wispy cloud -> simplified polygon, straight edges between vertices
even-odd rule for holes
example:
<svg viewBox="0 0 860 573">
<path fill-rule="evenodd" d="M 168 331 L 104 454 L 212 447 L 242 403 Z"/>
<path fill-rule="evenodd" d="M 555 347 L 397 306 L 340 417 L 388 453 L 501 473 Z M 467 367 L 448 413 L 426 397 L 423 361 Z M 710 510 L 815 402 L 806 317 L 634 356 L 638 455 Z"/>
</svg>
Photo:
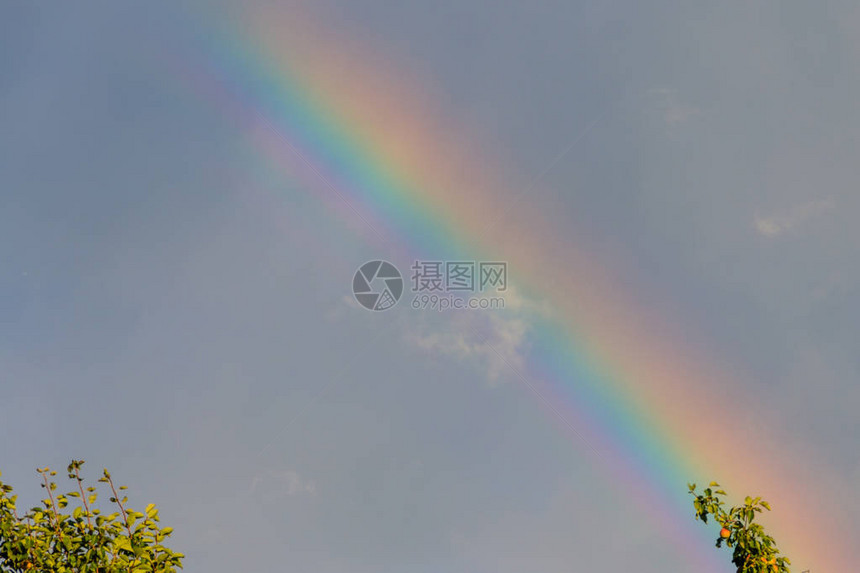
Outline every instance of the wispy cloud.
<svg viewBox="0 0 860 573">
<path fill-rule="evenodd" d="M 476 362 L 485 371 L 488 381 L 495 383 L 508 370 L 521 370 L 524 365 L 524 354 L 528 333 L 535 317 L 550 315 L 548 304 L 524 295 L 513 285 L 509 284 L 506 291 L 494 293 L 490 296 L 477 298 L 501 298 L 504 302 L 503 307 L 468 310 L 437 312 L 432 308 L 418 309 L 395 309 L 398 327 L 404 331 L 403 338 L 423 351 L 464 361 L 469 360 Z M 344 295 L 333 308 L 328 311 L 326 318 L 331 321 L 341 320 L 349 312 L 368 313 L 351 295 Z M 405 292 L 399 306 L 410 306 L 409 294 Z"/>
<path fill-rule="evenodd" d="M 437 331 L 412 333 L 409 338 L 415 345 L 426 351 L 454 357 L 461 360 L 468 359 L 478 361 L 486 371 L 487 379 L 494 383 L 507 370 L 513 368 L 521 371 L 524 363 L 523 350 L 528 329 L 528 323 L 523 318 L 509 318 L 495 314 L 479 317 L 461 316 L 452 324 L 454 332 L 443 332 Z"/>
<path fill-rule="evenodd" d="M 456 315 L 440 329 L 440 325 L 426 326 L 420 331 L 411 331 L 408 337 L 414 344 L 425 351 L 453 357 L 459 360 L 474 360 L 485 370 L 488 381 L 495 383 L 507 371 L 521 371 L 524 367 L 528 333 L 532 327 L 533 319 L 548 312 L 547 305 L 523 295 L 514 286 L 510 286 L 503 295 L 505 306 L 503 310 L 482 311 L 478 310 L 465 312 Z"/>
<path fill-rule="evenodd" d="M 677 90 L 668 88 L 655 88 L 648 91 L 648 94 L 655 99 L 657 105 L 662 112 L 664 122 L 669 127 L 675 127 L 686 122 L 697 115 L 701 114 L 701 109 L 695 106 L 682 102 L 678 95 Z"/>
<path fill-rule="evenodd" d="M 303 477 L 294 470 L 285 470 L 283 471 L 267 471 L 254 476 L 249 487 L 248 494 L 254 494 L 264 490 L 267 495 L 271 494 L 291 496 L 304 495 L 315 495 L 318 490 L 314 481 Z"/>
<path fill-rule="evenodd" d="M 821 200 L 813 201 L 798 205 L 786 211 L 763 217 L 757 215 L 754 220 L 754 227 L 757 233 L 763 236 L 771 238 L 776 237 L 794 229 L 810 219 L 831 210 L 835 207 L 835 202 L 831 197 Z"/>
</svg>

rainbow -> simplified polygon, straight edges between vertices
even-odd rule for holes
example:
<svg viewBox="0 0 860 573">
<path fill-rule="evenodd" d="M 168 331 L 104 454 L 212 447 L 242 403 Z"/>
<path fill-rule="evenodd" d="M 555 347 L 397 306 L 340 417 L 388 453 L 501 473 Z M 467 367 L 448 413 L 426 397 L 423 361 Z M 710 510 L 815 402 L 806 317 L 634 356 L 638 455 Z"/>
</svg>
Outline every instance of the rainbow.
<svg viewBox="0 0 860 573">
<path fill-rule="evenodd" d="M 672 317 L 659 316 L 635 298 L 637 293 L 618 279 L 624 269 L 578 246 L 586 243 L 572 229 L 560 229 L 529 204 L 514 176 L 479 152 L 482 146 L 436 106 L 431 87 L 401 62 L 386 60 L 343 27 L 323 28 L 308 14 L 267 9 L 234 15 L 228 29 L 214 24 L 201 35 L 201 57 L 181 72 L 205 98 L 249 127 L 261 157 L 291 178 L 303 179 L 327 206 L 359 228 L 365 239 L 387 250 L 393 260 L 469 258 L 483 260 L 507 260 L 522 295 L 551 307 L 552 314 L 532 313 L 532 337 L 527 366 L 518 375 L 563 430 L 614 479 L 620 490 L 643 508 L 667 534 L 667 546 L 695 571 L 728 572 L 728 555 L 713 550 L 714 532 L 694 523 L 686 483 L 717 479 L 735 493 L 760 492 L 776 507 L 769 525 L 798 570 L 848 571 L 853 548 L 829 516 L 836 503 L 824 493 L 808 490 L 815 476 L 797 468 L 796 455 L 762 424 L 752 438 L 747 430 L 756 413 L 732 397 L 743 396 L 743 373 L 718 364 Z"/>
</svg>

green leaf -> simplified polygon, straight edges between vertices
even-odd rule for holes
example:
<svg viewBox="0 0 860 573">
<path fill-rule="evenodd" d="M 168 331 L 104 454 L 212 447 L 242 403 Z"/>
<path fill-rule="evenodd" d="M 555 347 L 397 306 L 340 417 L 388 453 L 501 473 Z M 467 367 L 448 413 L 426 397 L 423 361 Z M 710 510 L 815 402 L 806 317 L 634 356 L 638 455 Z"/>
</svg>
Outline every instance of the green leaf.
<svg viewBox="0 0 860 573">
<path fill-rule="evenodd" d="M 132 547 L 130 541 L 127 537 L 119 537 L 114 540 L 114 546 L 119 549 L 130 551 L 132 551 Z"/>
</svg>

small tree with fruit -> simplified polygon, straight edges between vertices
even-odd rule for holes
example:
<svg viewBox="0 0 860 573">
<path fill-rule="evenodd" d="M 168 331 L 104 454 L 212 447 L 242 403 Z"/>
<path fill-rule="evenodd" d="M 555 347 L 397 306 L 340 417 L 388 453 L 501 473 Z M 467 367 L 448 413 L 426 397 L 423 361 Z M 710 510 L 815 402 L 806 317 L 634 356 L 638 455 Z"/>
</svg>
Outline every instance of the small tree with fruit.
<svg viewBox="0 0 860 573">
<path fill-rule="evenodd" d="M 689 491 L 694 497 L 694 506 L 697 519 L 707 523 L 709 515 L 722 527 L 715 544 L 719 549 L 723 544 L 733 549 L 732 562 L 737 569 L 737 573 L 789 573 L 789 559 L 779 555 L 774 539 L 765 532 L 761 524 L 755 522 L 755 515 L 765 510 L 770 511 L 770 505 L 759 497 L 754 498 L 746 497 L 743 505 L 736 506 L 726 510 L 722 497 L 727 495 L 716 482 L 711 482 L 701 495 L 696 490 L 696 484 L 689 484 Z"/>
</svg>

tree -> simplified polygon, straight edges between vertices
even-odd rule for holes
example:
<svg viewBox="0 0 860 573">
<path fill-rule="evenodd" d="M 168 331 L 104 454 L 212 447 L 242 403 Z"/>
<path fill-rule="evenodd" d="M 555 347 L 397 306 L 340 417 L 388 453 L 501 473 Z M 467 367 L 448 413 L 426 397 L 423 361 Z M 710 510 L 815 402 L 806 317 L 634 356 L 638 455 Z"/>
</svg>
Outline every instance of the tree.
<svg viewBox="0 0 860 573">
<path fill-rule="evenodd" d="M 695 497 L 694 504 L 697 519 L 707 524 L 709 515 L 722 526 L 716 545 L 719 549 L 724 544 L 733 550 L 732 563 L 737 567 L 737 573 L 789 573 L 790 560 L 779 555 L 774 539 L 764 531 L 762 525 L 754 522 L 756 514 L 766 510 L 770 511 L 770 505 L 759 497 L 754 498 L 746 497 L 743 505 L 733 507 L 727 511 L 722 497 L 727 495 L 716 482 L 711 482 L 708 488 L 704 489 L 702 494 L 697 493 L 695 484 L 689 484 L 689 493 Z"/>
<path fill-rule="evenodd" d="M 38 469 L 47 496 L 41 505 L 20 514 L 16 506 L 17 496 L 12 494 L 13 488 L 0 481 L 0 573 L 31 573 L 40 572 L 63 573 L 175 573 L 184 556 L 162 545 L 173 529 L 159 526 L 158 509 L 151 503 L 142 513 L 127 507 L 128 499 L 117 492 L 127 488 L 116 487 L 107 468 L 98 481 L 111 491 L 110 502 L 116 510 L 106 516 L 95 506 L 98 500 L 96 487 L 85 487 L 80 471 L 84 460 L 72 460 L 67 469 L 68 478 L 75 483 L 76 489 L 64 494 L 55 494 L 57 486 L 52 479 L 57 473 L 47 468 Z"/>
</svg>

